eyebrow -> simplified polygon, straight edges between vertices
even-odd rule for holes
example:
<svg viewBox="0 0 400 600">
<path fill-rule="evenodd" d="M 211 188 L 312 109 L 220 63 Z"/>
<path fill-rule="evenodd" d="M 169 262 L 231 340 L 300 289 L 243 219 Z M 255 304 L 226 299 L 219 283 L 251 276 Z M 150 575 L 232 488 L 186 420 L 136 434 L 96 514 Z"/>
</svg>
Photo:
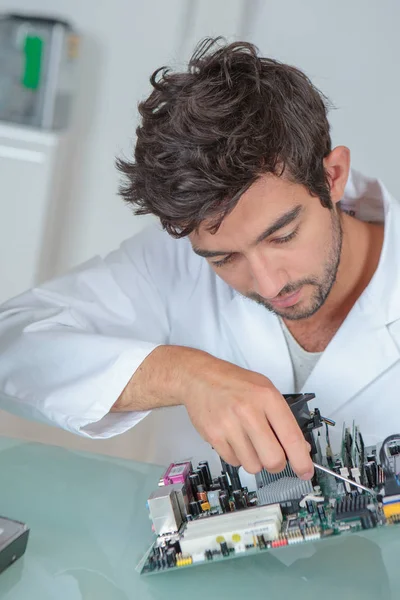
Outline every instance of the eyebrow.
<svg viewBox="0 0 400 600">
<path fill-rule="evenodd" d="M 282 215 L 263 232 L 262 232 L 250 246 L 255 246 L 281 229 L 285 227 L 297 219 L 303 209 L 302 205 L 298 205 Z M 206 258 L 229 255 L 236 252 L 233 250 L 221 250 L 215 251 L 202 249 L 197 247 L 193 247 L 193 251 L 200 256 Z"/>
</svg>

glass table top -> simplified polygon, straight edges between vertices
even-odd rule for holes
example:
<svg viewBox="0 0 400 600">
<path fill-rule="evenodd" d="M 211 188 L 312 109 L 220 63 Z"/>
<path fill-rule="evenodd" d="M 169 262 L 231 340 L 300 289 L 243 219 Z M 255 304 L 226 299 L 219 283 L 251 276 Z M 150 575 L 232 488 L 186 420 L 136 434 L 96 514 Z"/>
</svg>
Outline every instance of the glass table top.
<svg viewBox="0 0 400 600">
<path fill-rule="evenodd" d="M 216 564 L 210 564 L 186 570 L 141 577 L 134 569 L 152 541 L 151 526 L 145 504 L 149 493 L 156 488 L 163 468 L 95 454 L 83 453 L 50 446 L 0 438 L 0 515 L 25 522 L 31 529 L 26 555 L 0 575 L 0 599 L 5 600 L 139 600 L 172 598 L 176 600 L 247 599 L 252 594 L 269 599 L 303 599 L 387 600 L 400 598 L 400 525 L 286 548 Z"/>
</svg>

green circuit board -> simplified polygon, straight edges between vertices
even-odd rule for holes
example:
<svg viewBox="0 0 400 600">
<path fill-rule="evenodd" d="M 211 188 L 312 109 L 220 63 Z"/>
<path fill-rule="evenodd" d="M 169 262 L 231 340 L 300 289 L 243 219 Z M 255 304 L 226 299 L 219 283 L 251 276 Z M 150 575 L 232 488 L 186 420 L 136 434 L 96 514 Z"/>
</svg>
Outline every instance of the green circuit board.
<svg viewBox="0 0 400 600">
<path fill-rule="evenodd" d="M 393 527 L 400 523 L 400 435 L 392 435 L 377 446 L 365 447 L 360 431 L 354 424 L 351 428 L 344 427 L 340 452 L 335 455 L 331 450 L 328 427 L 322 450 L 320 444 L 322 436 L 313 436 L 313 460 L 331 470 L 331 475 L 316 469 L 312 482 L 305 482 L 297 478 L 289 465 L 280 474 L 271 474 L 264 470 L 255 476 L 253 489 L 242 485 L 238 468 L 232 467 L 221 460 L 222 472 L 212 475 L 207 462 L 202 460 L 195 469 L 190 461 L 177 462 L 169 466 L 149 500 L 147 506 L 155 535 L 154 542 L 137 567 L 140 574 L 147 575 L 191 568 L 213 562 L 223 561 L 266 552 L 276 552 L 281 548 L 383 527 Z M 320 427 L 320 420 L 311 414 L 310 419 Z M 369 491 L 359 488 L 357 484 L 366 487 Z M 345 476 L 345 482 L 339 476 Z"/>
<path fill-rule="evenodd" d="M 288 515 L 283 515 L 279 537 L 275 540 L 268 540 L 262 535 L 255 536 L 254 543 L 245 545 L 245 550 L 238 553 L 233 546 L 228 547 L 228 553 L 224 553 L 220 550 L 213 550 L 204 554 L 204 560 L 194 560 L 183 556 L 181 562 L 178 552 L 174 564 L 168 565 L 159 549 L 158 541 L 153 544 L 138 567 L 140 573 L 146 575 L 185 568 L 189 568 L 213 561 L 225 561 L 230 559 L 253 555 L 265 552 L 275 552 L 281 547 L 308 543 L 334 536 L 343 535 L 359 532 L 372 527 L 385 527 L 400 524 L 400 504 L 399 508 L 399 514 L 386 518 L 382 507 L 378 501 L 370 498 L 365 493 L 359 496 L 366 499 L 370 511 L 373 504 L 376 517 L 376 522 L 370 527 L 365 527 L 361 521 L 360 510 L 355 509 L 355 500 L 351 506 L 353 514 L 342 518 L 336 512 L 336 506 L 343 501 L 343 497 L 333 498 L 318 504 L 313 503 L 308 505 L 309 509 L 304 509 Z M 206 514 L 196 518 L 204 519 L 211 518 L 216 515 Z M 179 533 L 180 538 L 184 535 L 185 525 Z M 246 510 L 252 511 L 252 507 Z M 312 510 L 311 514 L 308 510 Z"/>
</svg>

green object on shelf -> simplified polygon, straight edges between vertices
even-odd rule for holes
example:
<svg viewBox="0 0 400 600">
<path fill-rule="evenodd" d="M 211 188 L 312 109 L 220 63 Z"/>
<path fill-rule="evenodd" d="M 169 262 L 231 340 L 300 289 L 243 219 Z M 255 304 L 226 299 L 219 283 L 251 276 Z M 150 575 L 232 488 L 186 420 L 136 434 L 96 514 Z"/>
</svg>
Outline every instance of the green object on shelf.
<svg viewBox="0 0 400 600">
<path fill-rule="evenodd" d="M 42 61 L 43 51 L 43 42 L 42 38 L 35 36 L 26 36 L 24 46 L 25 61 L 22 79 L 22 83 L 27 89 L 37 90 L 40 84 Z"/>
</svg>

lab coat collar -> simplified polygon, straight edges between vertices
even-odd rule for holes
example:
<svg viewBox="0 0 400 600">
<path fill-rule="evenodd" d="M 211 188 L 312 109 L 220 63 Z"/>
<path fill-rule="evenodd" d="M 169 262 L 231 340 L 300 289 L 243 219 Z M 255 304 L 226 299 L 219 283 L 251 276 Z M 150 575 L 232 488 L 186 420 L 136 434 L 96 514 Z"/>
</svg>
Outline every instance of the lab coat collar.
<svg viewBox="0 0 400 600">
<path fill-rule="evenodd" d="M 349 179 L 344 198 L 341 203 L 343 209 L 353 211 L 356 217 L 366 221 L 383 222 L 385 227 L 384 240 L 379 263 L 376 271 L 369 284 L 357 302 L 364 315 L 377 324 L 387 325 L 400 319 L 400 201 L 392 196 L 379 180 L 368 178 L 353 170 Z"/>
</svg>

